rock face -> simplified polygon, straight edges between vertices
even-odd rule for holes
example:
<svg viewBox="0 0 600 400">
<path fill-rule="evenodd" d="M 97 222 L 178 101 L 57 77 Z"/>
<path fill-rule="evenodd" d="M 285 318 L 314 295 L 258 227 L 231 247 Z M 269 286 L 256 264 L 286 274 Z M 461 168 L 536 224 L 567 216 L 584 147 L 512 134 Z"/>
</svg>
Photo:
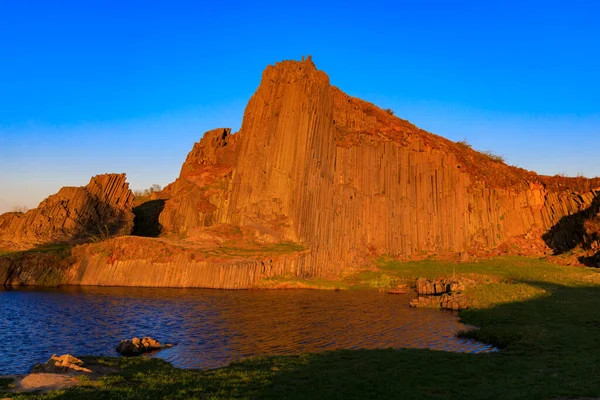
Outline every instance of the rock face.
<svg viewBox="0 0 600 400">
<path fill-rule="evenodd" d="M 495 249 L 512 238 L 528 236 L 538 238 L 558 223 L 562 217 L 577 213 L 589 207 L 597 196 L 600 180 L 592 180 L 542 177 L 528 171 L 508 166 L 496 159 L 422 130 L 369 103 L 350 97 L 331 85 L 326 74 L 318 70 L 310 59 L 300 62 L 286 61 L 266 68 L 260 86 L 247 106 L 240 132 L 235 135 L 236 153 L 220 164 L 212 155 L 223 149 L 223 143 L 213 132 L 192 151 L 208 161 L 191 163 L 189 157 L 181 171 L 205 171 L 208 166 L 221 165 L 225 174 L 232 174 L 226 189 L 224 184 L 211 196 L 197 188 L 171 198 L 172 207 L 166 207 L 160 220 L 169 229 L 221 223 L 250 227 L 275 239 L 302 243 L 311 250 L 310 259 L 304 265 L 302 274 L 315 276 L 336 275 L 345 267 L 366 264 L 371 255 L 384 253 L 407 258 L 434 253 L 483 252 Z"/>
<path fill-rule="evenodd" d="M 225 200 L 226 191 L 229 185 L 236 156 L 236 143 L 238 135 L 232 135 L 230 128 L 220 128 L 205 133 L 200 142 L 195 144 L 183 165 L 178 179 L 166 188 L 161 195 L 170 198 L 166 202 L 159 218 L 159 223 L 166 232 L 188 233 L 196 229 L 216 224 L 218 216 L 218 209 Z"/>
<path fill-rule="evenodd" d="M 133 224 L 133 214 L 131 210 L 133 199 L 133 195 L 129 188 L 125 174 L 105 174 L 92 177 L 87 187 L 64 187 L 57 193 L 45 199 L 36 209 L 30 210 L 26 213 L 7 213 L 0 216 L 0 242 L 14 243 L 18 247 L 28 247 L 40 244 L 90 238 L 94 236 L 106 237 L 115 235 L 130 234 Z"/>
<path fill-rule="evenodd" d="M 425 131 L 369 103 L 349 96 L 330 85 L 328 77 L 308 59 L 300 62 L 286 61 L 269 67 L 264 71 L 261 84 L 247 106 L 240 132 L 232 136 L 227 128 L 209 131 L 189 154 L 178 179 L 163 192 L 167 200 L 159 219 L 166 232 L 186 232 L 224 224 L 253 230 L 255 240 L 266 242 L 290 241 L 304 244 L 311 251 L 298 274 L 305 276 L 335 276 L 345 268 L 367 264 L 374 254 L 387 254 L 403 258 L 418 258 L 430 254 L 461 253 L 485 254 L 491 251 L 535 253 L 552 252 L 556 244 L 579 240 L 580 232 L 564 228 L 549 246 L 542 241 L 542 236 L 558 225 L 562 218 L 585 211 L 598 198 L 600 179 L 546 177 L 504 164 L 501 160 L 474 150 L 464 143 L 455 143 Z M 524 249 L 516 245 L 524 242 L 537 243 Z"/>
<path fill-rule="evenodd" d="M 286 61 L 267 67 L 257 90 L 248 103 L 240 132 L 233 134 L 226 127 L 209 131 L 193 148 L 182 167 L 179 178 L 138 210 L 136 234 L 162 237 L 149 239 L 137 255 L 134 237 L 109 242 L 114 246 L 81 253 L 68 271 L 61 268 L 53 282 L 87 285 L 101 285 L 249 288 L 258 280 L 278 275 L 336 277 L 344 270 L 370 265 L 374 256 L 385 254 L 404 259 L 418 259 L 433 255 L 483 256 L 493 254 L 559 254 L 580 245 L 595 253 L 586 261 L 593 265 L 600 259 L 595 224 L 600 208 L 600 178 L 593 179 L 540 176 L 532 172 L 507 165 L 496 157 L 477 152 L 465 143 L 456 143 L 423 130 L 370 103 L 349 96 L 330 84 L 328 76 L 317 69 L 310 58 L 300 62 Z M 108 225 L 111 234 L 131 231 L 131 194 L 122 175 L 108 175 L 84 188 L 65 188 L 25 215 L 7 214 L 0 217 L 0 240 L 39 243 L 81 237 Z M 0 261 L 0 275 L 7 283 L 30 282 L 33 278 L 11 264 L 4 268 Z M 292 243 L 303 249 L 283 253 L 260 251 L 260 256 L 249 256 L 260 246 L 272 249 Z M 187 250 L 202 248 L 203 254 Z M 155 252 L 161 248 L 168 256 Z"/>
</svg>

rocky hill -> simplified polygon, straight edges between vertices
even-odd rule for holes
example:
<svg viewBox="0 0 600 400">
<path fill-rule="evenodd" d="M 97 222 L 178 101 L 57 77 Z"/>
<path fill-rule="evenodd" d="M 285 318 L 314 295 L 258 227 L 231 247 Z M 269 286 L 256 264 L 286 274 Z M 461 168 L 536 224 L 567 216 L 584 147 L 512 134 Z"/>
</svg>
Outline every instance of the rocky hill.
<svg viewBox="0 0 600 400">
<path fill-rule="evenodd" d="M 7 248 L 27 248 L 37 245 L 60 242 L 73 241 L 85 241 L 92 237 L 105 238 L 116 235 L 130 234 L 133 224 L 133 214 L 131 210 L 133 202 L 133 195 L 127 183 L 125 174 L 105 174 L 92 177 L 88 185 L 81 187 L 62 187 L 58 193 L 50 196 L 41 202 L 37 208 L 30 210 L 25 213 L 7 213 L 0 215 L 0 247 Z"/>
<path fill-rule="evenodd" d="M 328 76 L 317 69 L 310 58 L 300 61 L 286 61 L 267 67 L 257 90 L 248 103 L 240 132 L 233 134 L 226 127 L 209 131 L 196 143 L 183 164 L 179 178 L 136 209 L 135 234 L 151 238 L 126 237 L 76 249 L 76 263 L 63 281 L 84 284 L 242 288 L 266 277 L 285 274 L 301 276 L 337 276 L 343 271 L 372 264 L 373 256 L 385 254 L 404 259 L 417 259 L 432 256 L 451 258 L 503 254 L 545 255 L 575 248 L 597 249 L 600 179 L 549 177 L 507 165 L 498 157 L 473 150 L 466 142 L 456 143 L 423 130 L 370 103 L 349 96 L 330 84 Z M 65 188 L 25 215 L 0 216 L 0 239 L 18 241 L 46 241 L 79 236 L 104 224 L 125 233 L 131 226 L 131 196 L 122 176 L 110 175 L 97 192 L 88 188 Z M 582 260 L 592 264 L 598 257 L 591 256 Z M 106 206 L 97 207 L 99 197 Z"/>
<path fill-rule="evenodd" d="M 600 188 L 600 179 L 547 177 L 507 165 L 495 157 L 475 151 L 464 143 L 456 143 L 425 131 L 367 102 L 349 96 L 331 85 L 326 74 L 318 70 L 310 59 L 301 62 L 287 61 L 266 68 L 259 87 L 247 106 L 240 132 L 234 135 L 223 129 L 209 132 L 190 154 L 174 187 L 186 189 L 172 190 L 160 220 L 166 230 L 183 231 L 227 223 L 253 231 L 254 240 L 266 242 L 291 241 L 303 244 L 312 252 L 301 272 L 306 275 L 335 275 L 346 267 L 368 263 L 371 255 L 386 254 L 406 258 L 416 258 L 432 254 L 476 253 L 481 254 L 525 244 L 529 252 L 548 252 L 560 242 L 577 240 L 575 233 L 568 230 L 543 242 L 542 237 L 564 217 L 581 212 L 591 206 Z"/>
</svg>

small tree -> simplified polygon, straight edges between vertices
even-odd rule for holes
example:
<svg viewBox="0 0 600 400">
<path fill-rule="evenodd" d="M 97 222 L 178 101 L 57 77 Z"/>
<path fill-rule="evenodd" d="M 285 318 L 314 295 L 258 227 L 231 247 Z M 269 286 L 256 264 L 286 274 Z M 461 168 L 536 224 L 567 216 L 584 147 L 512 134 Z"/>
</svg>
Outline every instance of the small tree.
<svg viewBox="0 0 600 400">
<path fill-rule="evenodd" d="M 26 206 L 22 205 L 16 205 L 11 208 L 11 212 L 18 213 L 24 213 L 28 211 L 30 209 Z"/>
<path fill-rule="evenodd" d="M 149 197 L 152 193 L 161 191 L 162 190 L 161 186 L 157 184 L 153 184 L 151 187 L 143 190 L 138 189 L 134 190 L 133 191 L 134 196 L 139 197 Z"/>
</svg>

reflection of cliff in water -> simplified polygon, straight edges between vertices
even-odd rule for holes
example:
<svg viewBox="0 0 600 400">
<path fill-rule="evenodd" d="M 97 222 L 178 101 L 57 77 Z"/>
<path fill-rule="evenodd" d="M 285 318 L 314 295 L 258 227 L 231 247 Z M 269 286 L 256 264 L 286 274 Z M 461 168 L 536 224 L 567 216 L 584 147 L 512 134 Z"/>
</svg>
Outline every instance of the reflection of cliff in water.
<svg viewBox="0 0 600 400">
<path fill-rule="evenodd" d="M 0 355 L 0 374 L 27 372 L 34 363 L 43 361 L 55 353 L 117 355 L 114 349 L 121 339 L 148 335 L 162 342 L 177 343 L 175 347 L 156 354 L 179 367 L 208 368 L 223 366 L 234 360 L 254 355 L 283 354 L 339 349 L 403 347 L 424 348 L 462 352 L 491 351 L 491 346 L 455 338 L 455 333 L 464 327 L 452 312 L 408 308 L 408 297 L 397 295 L 393 296 L 372 291 L 227 291 L 172 289 L 104 288 L 67 288 L 46 291 L 26 290 L 0 292 L 0 301 L 6 311 L 0 315 L 0 341 L 14 343 Z"/>
</svg>

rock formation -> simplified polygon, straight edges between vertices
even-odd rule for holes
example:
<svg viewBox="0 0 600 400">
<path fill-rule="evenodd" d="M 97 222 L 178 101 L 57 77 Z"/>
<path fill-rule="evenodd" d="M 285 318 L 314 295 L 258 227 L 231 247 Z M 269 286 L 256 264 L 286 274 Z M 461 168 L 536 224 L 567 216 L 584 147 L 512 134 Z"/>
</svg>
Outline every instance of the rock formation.
<svg viewBox="0 0 600 400">
<path fill-rule="evenodd" d="M 55 354 L 44 364 L 36 364 L 33 368 L 33 372 L 50 373 L 75 373 L 79 372 L 84 373 L 92 373 L 90 369 L 83 366 L 83 361 L 66 353 L 60 357 Z"/>
<path fill-rule="evenodd" d="M 106 237 L 130 233 L 133 225 L 133 214 L 131 210 L 133 199 L 133 195 L 129 188 L 125 174 L 106 174 L 94 176 L 86 187 L 64 187 L 57 193 L 43 200 L 37 208 L 24 213 L 7 213 L 0 216 L 0 242 L 9 247 L 29 247 L 41 244 L 89 238 L 93 236 Z"/>
<path fill-rule="evenodd" d="M 159 218 L 159 223 L 166 232 L 189 233 L 198 228 L 212 225 L 217 222 L 218 207 L 222 204 L 231 176 L 236 155 L 236 145 L 237 135 L 232 135 L 229 128 L 220 128 L 205 133 L 200 142 L 195 144 L 183 165 L 178 179 L 164 189 L 161 195 L 170 198 L 166 202 Z"/>
<path fill-rule="evenodd" d="M 150 352 L 172 347 L 172 345 L 170 344 L 163 345 L 156 340 L 149 337 L 145 337 L 141 339 L 135 337 L 130 340 L 122 340 L 119 344 L 116 349 L 117 352 L 125 356 L 135 356 L 140 355 L 147 352 Z"/>
<path fill-rule="evenodd" d="M 178 181 L 186 180 L 179 195 L 175 190 L 159 220 L 169 229 L 226 224 L 251 228 L 274 240 L 287 240 L 304 244 L 311 252 L 300 273 L 306 276 L 336 275 L 344 268 L 366 264 L 374 253 L 413 258 L 431 254 L 490 251 L 515 238 L 540 238 L 564 217 L 580 212 L 590 206 L 599 193 L 600 179 L 594 180 L 544 177 L 522 169 L 508 166 L 496 158 L 477 152 L 464 143 L 455 143 L 420 129 L 367 102 L 350 97 L 331 85 L 326 74 L 318 70 L 310 59 L 301 62 L 287 61 L 266 68 L 259 87 L 247 106 L 240 132 L 235 135 L 235 151 L 228 154 L 227 163 L 212 155 L 223 150 L 225 141 L 219 139 L 220 130 L 211 132 L 190 154 Z M 209 189 L 202 180 L 216 165 L 222 173 L 219 187 Z M 195 188 L 189 188 L 189 182 L 196 182 Z"/>
<path fill-rule="evenodd" d="M 535 255 L 559 253 L 579 245 L 597 253 L 585 262 L 598 263 L 598 234 L 595 223 L 599 210 L 600 179 L 546 177 L 508 165 L 492 155 L 477 152 L 465 143 L 456 143 L 423 130 L 370 103 L 349 96 L 330 84 L 328 76 L 317 69 L 310 58 L 300 62 L 286 61 L 267 67 L 257 90 L 248 103 L 240 131 L 233 135 L 227 127 L 208 131 L 187 156 L 178 179 L 136 210 L 135 235 L 162 237 L 141 238 L 125 237 L 76 249 L 71 269 L 60 268 L 52 282 L 88 285 L 106 285 L 245 288 L 266 277 L 287 274 L 302 276 L 338 276 L 342 271 L 371 264 L 373 256 L 384 254 L 403 259 L 417 259 L 434 255 L 466 258 L 505 253 Z M 65 188 L 25 215 L 6 214 L 0 218 L 0 240 L 39 243 L 85 236 L 107 225 L 112 233 L 131 231 L 131 195 L 121 174 L 94 178 L 86 188 Z M 0 276 L 8 285 L 34 281 L 45 274 L 39 268 L 27 275 L 10 262 L 4 270 L 0 261 Z"/>
</svg>

